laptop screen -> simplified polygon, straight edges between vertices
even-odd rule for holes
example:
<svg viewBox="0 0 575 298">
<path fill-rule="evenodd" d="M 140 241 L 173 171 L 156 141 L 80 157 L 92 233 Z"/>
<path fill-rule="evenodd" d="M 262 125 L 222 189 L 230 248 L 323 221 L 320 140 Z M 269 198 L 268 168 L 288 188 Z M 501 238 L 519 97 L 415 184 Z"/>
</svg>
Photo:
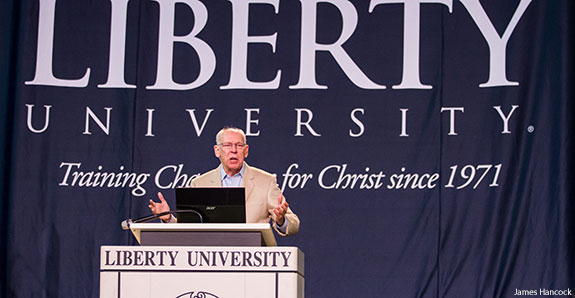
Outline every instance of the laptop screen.
<svg viewBox="0 0 575 298">
<path fill-rule="evenodd" d="M 246 223 L 245 198 L 245 187 L 200 187 L 198 188 L 176 188 L 176 216 L 179 223 L 201 223 L 200 214 L 204 223 Z M 185 211 L 192 210 L 197 212 Z"/>
</svg>

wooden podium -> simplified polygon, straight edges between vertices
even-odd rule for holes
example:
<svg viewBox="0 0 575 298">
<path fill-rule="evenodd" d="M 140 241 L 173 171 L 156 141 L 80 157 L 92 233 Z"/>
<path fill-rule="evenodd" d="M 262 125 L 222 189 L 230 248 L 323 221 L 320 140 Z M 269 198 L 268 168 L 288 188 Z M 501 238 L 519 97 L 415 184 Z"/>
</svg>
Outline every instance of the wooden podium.
<svg viewBox="0 0 575 298">
<path fill-rule="evenodd" d="M 152 246 L 160 245 L 169 246 L 276 246 L 276 240 L 269 224 L 220 224 L 216 223 L 212 224 L 186 224 L 140 223 L 138 224 L 131 224 L 130 228 L 135 237 L 141 245 Z"/>
<path fill-rule="evenodd" d="M 281 298 L 304 298 L 304 255 L 297 247 L 278 247 L 269 224 L 148 224 L 131 224 L 131 231 L 142 246 L 102 246 L 100 256 L 100 298 Z"/>
</svg>

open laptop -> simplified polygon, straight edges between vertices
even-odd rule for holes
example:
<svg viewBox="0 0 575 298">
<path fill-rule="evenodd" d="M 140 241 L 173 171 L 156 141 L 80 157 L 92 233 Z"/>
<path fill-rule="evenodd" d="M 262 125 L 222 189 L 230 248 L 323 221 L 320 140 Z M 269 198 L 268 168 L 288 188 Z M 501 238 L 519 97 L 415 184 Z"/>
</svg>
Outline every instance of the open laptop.
<svg viewBox="0 0 575 298">
<path fill-rule="evenodd" d="M 246 223 L 245 198 L 245 187 L 199 187 L 197 188 L 176 188 L 176 216 L 179 223 Z"/>
</svg>

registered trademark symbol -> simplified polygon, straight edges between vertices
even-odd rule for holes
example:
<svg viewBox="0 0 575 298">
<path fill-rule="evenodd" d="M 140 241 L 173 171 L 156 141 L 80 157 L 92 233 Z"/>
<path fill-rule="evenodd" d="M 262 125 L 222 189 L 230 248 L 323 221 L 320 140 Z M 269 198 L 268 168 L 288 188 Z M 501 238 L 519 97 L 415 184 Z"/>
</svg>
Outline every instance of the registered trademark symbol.
<svg viewBox="0 0 575 298">
<path fill-rule="evenodd" d="M 535 129 L 534 126 L 530 125 L 527 129 L 528 132 L 530 133 L 534 132 Z"/>
</svg>

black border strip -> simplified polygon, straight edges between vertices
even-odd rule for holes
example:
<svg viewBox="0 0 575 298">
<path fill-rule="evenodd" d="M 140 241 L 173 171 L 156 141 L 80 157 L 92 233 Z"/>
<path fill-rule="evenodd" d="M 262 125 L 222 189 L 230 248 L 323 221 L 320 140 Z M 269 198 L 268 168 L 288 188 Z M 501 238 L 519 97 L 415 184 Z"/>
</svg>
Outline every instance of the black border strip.
<svg viewBox="0 0 575 298">
<path fill-rule="evenodd" d="M 100 270 L 100 272 L 139 272 L 162 273 L 173 273 L 171 272 L 180 273 L 196 273 L 194 272 L 201 273 L 295 273 L 303 277 L 304 276 L 296 271 L 261 271 L 239 270 L 143 270 L 145 269 L 139 270 L 118 270 L 106 269 L 104 270 Z"/>
<path fill-rule="evenodd" d="M 276 272 L 275 277 L 275 298 L 279 298 L 279 272 Z"/>
<path fill-rule="evenodd" d="M 121 272 L 117 272 L 118 274 L 118 280 L 117 293 L 117 297 L 120 298 L 121 298 Z"/>
</svg>

